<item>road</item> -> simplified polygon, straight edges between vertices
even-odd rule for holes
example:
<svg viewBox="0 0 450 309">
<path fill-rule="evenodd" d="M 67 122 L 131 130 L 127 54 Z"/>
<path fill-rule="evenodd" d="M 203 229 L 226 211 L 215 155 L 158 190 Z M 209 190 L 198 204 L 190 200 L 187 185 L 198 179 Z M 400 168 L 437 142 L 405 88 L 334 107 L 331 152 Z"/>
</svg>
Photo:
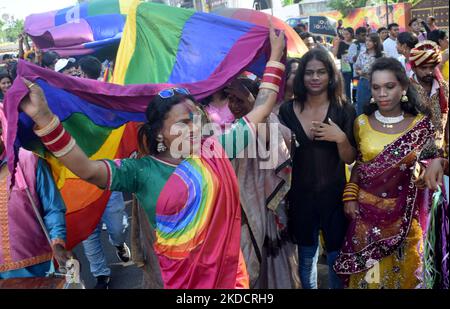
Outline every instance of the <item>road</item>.
<svg viewBox="0 0 450 309">
<path fill-rule="evenodd" d="M 109 243 L 107 231 L 101 231 L 101 239 L 102 243 L 108 263 L 111 269 L 111 276 L 110 289 L 140 289 L 142 281 L 142 271 L 133 264 L 131 263 L 123 264 L 117 257 L 115 251 L 115 247 Z M 80 243 L 74 250 L 74 251 L 80 262 L 81 266 L 81 278 L 84 283 L 86 288 L 90 289 L 94 287 L 97 282 L 90 272 L 89 268 L 89 264 L 84 254 L 83 246 Z M 126 232 L 126 241 L 129 247 L 130 245 L 129 227 Z M 131 222 L 130 214 L 131 212 L 131 207 L 127 207 L 126 210 L 129 217 L 129 222 Z"/>
</svg>

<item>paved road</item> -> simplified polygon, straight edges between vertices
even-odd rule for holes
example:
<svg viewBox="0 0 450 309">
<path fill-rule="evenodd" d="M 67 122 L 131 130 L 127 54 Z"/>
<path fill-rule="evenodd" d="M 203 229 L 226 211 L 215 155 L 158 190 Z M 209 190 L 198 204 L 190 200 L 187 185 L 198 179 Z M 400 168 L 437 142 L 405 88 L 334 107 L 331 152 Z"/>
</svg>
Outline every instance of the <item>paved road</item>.
<svg viewBox="0 0 450 309">
<path fill-rule="evenodd" d="M 110 289 L 140 289 L 142 281 L 142 271 L 133 264 L 129 263 L 125 264 L 121 263 L 117 257 L 115 251 L 115 247 L 109 243 L 107 231 L 102 231 L 101 235 L 101 239 L 108 263 L 110 266 L 112 274 L 111 275 L 112 279 L 110 285 Z M 94 287 L 97 282 L 90 272 L 89 268 L 89 264 L 84 254 L 84 250 L 81 244 L 76 247 L 74 251 L 80 261 L 81 267 L 81 277 L 87 289 L 90 289 Z M 128 246 L 130 246 L 129 235 L 129 230 L 128 228 L 126 237 Z M 127 212 L 130 217 L 131 208 L 127 206 Z"/>
</svg>

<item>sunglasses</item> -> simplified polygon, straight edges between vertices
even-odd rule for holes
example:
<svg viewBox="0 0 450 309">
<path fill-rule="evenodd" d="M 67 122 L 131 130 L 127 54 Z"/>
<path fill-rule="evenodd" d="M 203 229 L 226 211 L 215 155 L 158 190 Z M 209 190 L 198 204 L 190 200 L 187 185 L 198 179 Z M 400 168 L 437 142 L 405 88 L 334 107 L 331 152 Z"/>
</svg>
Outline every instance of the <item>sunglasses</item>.
<svg viewBox="0 0 450 309">
<path fill-rule="evenodd" d="M 188 89 L 184 88 L 168 88 L 170 89 L 166 89 L 159 92 L 158 94 L 160 98 L 165 99 L 172 97 L 177 93 L 183 95 L 190 95 L 190 93 Z"/>
</svg>

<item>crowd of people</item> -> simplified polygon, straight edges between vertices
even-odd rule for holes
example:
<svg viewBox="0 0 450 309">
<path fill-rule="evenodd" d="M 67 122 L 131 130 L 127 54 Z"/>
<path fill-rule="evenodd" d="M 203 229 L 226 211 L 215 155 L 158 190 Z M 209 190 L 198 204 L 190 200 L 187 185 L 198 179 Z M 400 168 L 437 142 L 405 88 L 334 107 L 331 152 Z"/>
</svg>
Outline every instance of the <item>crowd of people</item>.
<svg viewBox="0 0 450 309">
<path fill-rule="evenodd" d="M 25 79 L 30 94 L 21 101 L 21 109 L 36 123 L 35 132 L 55 157 L 77 176 L 99 187 L 113 192 L 98 228 L 82 243 L 93 275 L 97 278 L 96 288 L 108 288 L 111 274 L 99 238 L 103 223 L 122 263 L 134 260 L 124 238 L 124 193 L 134 193 L 138 210 L 133 212 L 142 226 L 138 243 L 146 252 L 143 261 L 144 288 L 318 288 L 318 261 L 321 254 L 326 256 L 329 288 L 448 288 L 448 186 L 443 186 L 443 175 L 448 175 L 448 33 L 436 27 L 433 17 L 427 22 L 412 18 L 408 31 L 399 33 L 399 25 L 394 23 L 376 30 L 364 26 L 354 29 L 339 23 L 337 37 L 330 43 L 307 32 L 304 24 L 294 27 L 309 50 L 303 57 L 284 60 L 285 40 L 283 33 L 270 32 L 271 54 L 262 79 L 246 72 L 218 92 L 199 102 L 184 88 L 169 88 L 160 92 L 148 105 L 145 122 L 139 130 L 140 157 L 118 161 L 89 159 L 49 108 L 41 87 Z M 2 150 L 0 217 L 0 236 L 8 240 L 0 250 L 0 279 L 20 277 L 42 277 L 53 269 L 52 256 L 62 265 L 73 254 L 65 249 L 64 205 L 44 160 L 23 149 L 18 161 L 24 177 L 37 186 L 28 194 L 10 188 L 4 146 Z M 100 80 L 105 67 L 96 57 L 62 58 L 55 52 L 34 53 L 21 48 L 20 57 L 54 71 L 75 77 Z M 4 69 L 0 74 L 0 90 L 3 99 L 16 77 L 16 60 L 3 56 Z M 202 134 L 194 121 L 195 116 L 217 124 L 221 129 L 213 134 Z M 270 152 L 270 157 L 239 155 L 253 144 Z M 181 124 L 187 125 L 188 135 L 173 135 L 170 129 Z M 438 212 L 433 212 L 433 192 L 441 192 Z M 189 150 L 174 145 L 180 137 L 190 145 Z M 12 211 L 13 204 L 27 214 L 26 220 Z M 19 232 L 5 237 L 4 230 L 13 225 Z M 33 221 L 33 207 L 38 208 L 43 220 Z M 2 112 L 2 140 L 7 129 Z M 260 168 L 267 161 L 273 162 L 269 168 Z M 44 224 L 47 235 L 38 227 Z M 28 39 L 21 37 L 20 45 Z"/>
</svg>

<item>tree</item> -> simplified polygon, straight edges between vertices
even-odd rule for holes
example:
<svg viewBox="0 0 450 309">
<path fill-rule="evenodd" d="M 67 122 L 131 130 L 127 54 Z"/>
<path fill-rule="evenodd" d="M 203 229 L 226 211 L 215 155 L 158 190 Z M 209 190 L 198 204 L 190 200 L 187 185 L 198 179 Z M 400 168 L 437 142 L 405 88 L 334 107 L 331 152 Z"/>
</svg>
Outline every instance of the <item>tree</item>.
<svg viewBox="0 0 450 309">
<path fill-rule="evenodd" d="M 334 9 L 340 12 L 344 17 L 349 14 L 351 10 L 367 6 L 372 6 L 385 5 L 387 0 L 331 0 L 328 4 L 329 7 Z M 411 3 L 413 6 L 422 0 L 388 0 L 388 4 L 407 3 Z"/>
<path fill-rule="evenodd" d="M 366 4 L 367 0 L 330 0 L 327 5 L 331 8 L 332 8 L 340 12 L 343 16 L 343 17 L 347 16 L 350 12 L 352 10 L 356 8 L 358 8 L 366 6 Z"/>
<path fill-rule="evenodd" d="M 24 26 L 24 21 L 20 19 L 16 19 L 12 16 L 4 26 L 3 30 L 6 40 L 10 42 L 15 42 L 20 34 L 23 32 Z"/>
<path fill-rule="evenodd" d="M 290 5 L 294 4 L 294 0 L 284 0 L 282 1 L 283 5 L 284 6 Z"/>
</svg>

